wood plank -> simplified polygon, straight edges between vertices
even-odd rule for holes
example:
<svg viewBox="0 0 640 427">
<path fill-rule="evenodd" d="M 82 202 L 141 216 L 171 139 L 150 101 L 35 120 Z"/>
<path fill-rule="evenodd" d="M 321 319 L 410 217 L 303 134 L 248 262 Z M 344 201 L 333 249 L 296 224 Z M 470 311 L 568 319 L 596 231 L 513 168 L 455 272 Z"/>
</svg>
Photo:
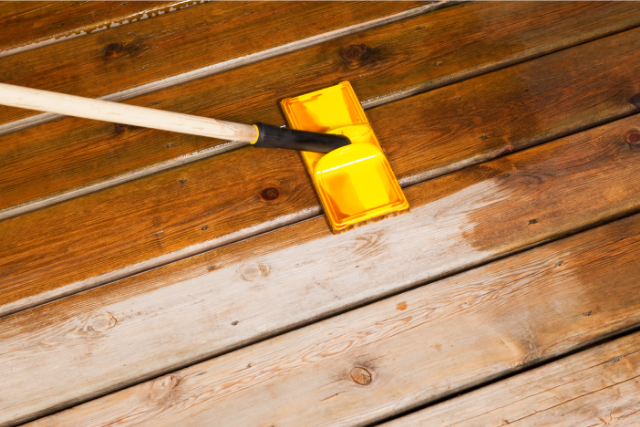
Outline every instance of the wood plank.
<svg viewBox="0 0 640 427">
<path fill-rule="evenodd" d="M 457 81 L 499 67 L 589 40 L 640 22 L 640 13 L 628 13 L 633 4 L 521 2 L 464 4 L 346 37 L 226 73 L 224 80 L 217 75 L 131 100 L 133 104 L 251 123 L 259 120 L 284 125 L 284 121 L 276 102 L 280 99 L 350 80 L 364 105 L 370 106 Z M 0 218 L 12 216 L 218 153 L 239 146 L 215 140 L 158 132 L 78 119 L 67 119 L 0 138 L 0 193 Z M 607 111 L 596 120 L 623 114 L 631 108 L 624 96 L 630 90 L 640 90 L 635 79 L 633 58 L 604 49 L 594 57 L 572 58 L 578 65 L 587 61 L 617 83 L 625 93 L 595 100 L 603 107 L 592 106 L 591 111 Z M 509 97 L 510 107 L 518 109 L 535 126 L 535 101 L 547 105 L 555 99 L 559 110 L 567 108 L 568 100 L 551 95 L 524 92 L 531 80 L 542 81 L 541 75 L 527 74 L 521 81 L 510 75 L 508 84 L 501 83 L 501 97 Z M 473 93 L 456 94 L 463 101 L 452 104 L 450 99 L 440 99 L 436 117 L 452 110 L 468 118 L 461 108 L 486 108 L 495 95 L 475 86 Z M 494 154 L 505 146 L 491 127 L 488 141 L 479 140 L 483 133 L 475 134 L 467 147 L 474 148 L 480 143 L 491 146 Z M 348 46 L 359 49 L 361 45 L 367 46 L 364 59 L 347 66 L 342 55 Z M 549 86 L 556 85 L 564 78 L 577 82 L 580 74 L 567 72 L 549 77 Z M 441 130 L 417 117 L 429 130 L 428 137 L 446 138 Z M 408 127 L 399 129 L 395 122 L 394 129 L 406 139 Z M 412 115 L 421 114 L 430 104 L 422 104 Z M 564 70 L 571 66 L 567 61 L 557 64 Z M 528 101 L 529 113 L 519 104 Z M 629 50 L 627 45 L 607 47 Z M 606 60 L 612 61 L 612 70 L 606 68 Z M 459 152 L 458 144 L 453 144 L 452 152 Z M 541 32 L 541 26 L 555 30 Z M 547 100 L 538 100 L 539 96 L 551 97 Z M 445 164 L 454 154 L 448 153 Z M 421 98 L 432 102 L 437 98 Z M 607 110 L 615 102 L 618 106 Z"/>
<path fill-rule="evenodd" d="M 407 188 L 412 211 L 334 236 L 319 217 L 230 245 L 29 310 L 0 319 L 0 365 L 6 368 L 0 398 L 3 421 L 24 419 L 135 383 L 370 301 L 494 259 L 522 249 L 640 209 L 640 191 L 634 179 L 640 169 L 638 144 L 625 142 L 629 129 L 639 129 L 639 115 Z M 540 341 L 529 342 L 526 335 L 511 338 L 515 367 L 523 357 L 543 357 L 636 323 L 640 311 L 617 313 L 640 304 L 640 292 L 619 292 L 619 286 L 635 284 L 635 251 L 614 250 L 607 262 L 608 245 L 594 251 L 593 262 L 582 266 L 587 247 L 565 253 L 563 241 L 550 248 L 551 259 L 540 263 L 540 252 L 532 252 L 540 276 L 551 274 L 550 283 L 557 288 L 558 298 L 567 298 L 567 327 L 585 325 L 576 321 L 575 313 L 594 312 L 585 323 L 594 327 L 582 336 L 573 330 L 553 345 Z M 616 224 L 584 236 L 619 236 L 625 250 L 637 243 L 638 219 Z M 557 287 L 559 282 L 574 280 L 573 265 L 586 269 L 585 281 L 599 287 L 599 292 L 579 291 L 585 283 Z M 494 264 L 488 265 L 470 283 L 490 283 Z M 482 325 L 461 320 L 460 302 L 449 306 L 457 325 Z M 459 278 L 446 281 L 432 289 L 454 289 Z M 508 334 L 512 325 L 517 333 L 525 321 L 515 320 L 500 333 Z M 507 321 L 506 313 L 497 313 L 496 323 Z M 562 323 L 552 323 L 550 330 L 560 332 Z M 620 280 L 608 281 L 614 276 L 607 267 L 620 274 Z M 37 391 L 30 384 L 31 378 L 39 378 Z M 554 288 L 544 288 L 540 295 L 546 297 Z M 404 299 L 410 306 L 421 311 L 420 305 Z M 538 354 L 526 346 L 540 344 Z M 488 306 L 495 311 L 510 305 Z M 529 313 L 518 309 L 511 316 Z M 426 300 L 432 302 L 437 298 L 430 293 Z M 515 264 L 528 265 L 521 257 Z M 502 285 L 515 286 L 512 279 Z M 524 299 L 534 304 L 534 297 Z"/>
<path fill-rule="evenodd" d="M 200 3 L 199 1 L 141 1 L 114 3 L 109 2 L 63 1 L 50 2 L 42 1 L 0 1 L 0 58 L 5 56 L 59 42 L 66 39 L 83 35 L 140 20 L 152 18 Z"/>
<path fill-rule="evenodd" d="M 44 209 L 0 222 L 0 269 L 7 273 L 0 278 L 0 313 L 4 314 L 41 303 L 63 295 L 85 289 L 261 232 L 316 215 L 320 208 L 297 153 L 252 149 L 233 151 Z M 370 110 L 369 116 L 398 177 L 404 185 L 463 166 L 638 111 L 627 101 L 632 93 L 640 92 L 640 82 L 635 78 L 640 70 L 640 63 L 634 49 L 640 39 L 640 29 L 624 33 Z M 265 188 L 278 188 L 280 197 L 267 202 L 259 196 Z M 44 174 L 37 183 L 52 181 Z"/>
<path fill-rule="evenodd" d="M 635 333 L 522 374 L 385 424 L 385 427 L 449 426 L 466 427 L 478 426 L 497 427 L 508 425 L 521 426 L 550 426 L 563 427 L 604 425 L 631 426 L 640 425 L 640 411 L 638 405 L 640 398 L 640 333 Z"/>
<path fill-rule="evenodd" d="M 640 216 L 634 216 L 440 281 L 138 385 L 36 422 L 33 426 L 174 425 L 205 426 L 351 426 L 371 423 L 459 392 L 483 382 L 582 347 L 606 336 L 640 325 L 640 263 L 636 262 L 640 241 Z M 311 287 L 347 300 L 367 286 L 377 286 L 380 275 L 384 275 L 388 286 L 416 273 L 415 262 L 426 271 L 441 260 L 429 250 L 431 242 L 405 228 L 392 238 L 394 224 L 368 229 L 379 237 L 360 244 L 322 246 L 331 260 L 320 262 L 317 252 L 310 254 L 308 245 L 293 246 L 288 253 L 280 252 L 277 265 L 269 256 L 258 257 L 264 270 L 272 273 L 254 281 L 243 297 L 259 300 L 280 318 L 291 315 L 291 292 Z M 218 310 L 204 310 L 209 318 L 200 329 L 222 329 L 239 330 L 245 322 L 258 329 L 267 315 L 245 306 L 246 299 L 235 297 Z M 188 329 L 182 325 L 162 326 L 144 315 L 147 330 L 162 329 L 167 343 Z M 263 300 L 265 287 L 280 286 L 270 278 L 282 272 L 296 279 L 287 281 L 276 299 Z M 538 167 L 536 176 L 528 172 L 519 184 L 532 190 L 542 180 L 556 178 Z M 58 337 L 69 336 L 68 327 L 41 331 L 38 340 L 59 343 Z M 138 317 L 112 310 L 111 305 L 100 309 L 114 314 L 112 331 Z M 316 264 L 302 277 L 290 263 L 301 263 Z M 514 194 L 501 194 L 505 203 L 520 207 Z M 120 344 L 125 345 L 142 336 L 130 333 Z M 557 189 L 544 192 L 554 198 L 564 193 Z M 134 312 L 143 308 L 130 299 L 129 306 Z M 469 242 L 459 241 L 455 247 L 450 240 L 450 252 Z M 309 294 L 295 303 L 309 306 Z M 234 288 L 238 285 L 227 278 L 224 288 Z M 162 316 L 174 307 L 163 303 Z M 332 265 L 333 271 L 325 273 L 321 266 Z M 93 366 L 99 366 L 102 358 L 97 354 Z M 10 365 L 23 368 L 24 359 Z M 291 257 L 295 253 L 307 252 L 305 257 Z M 86 344 L 82 349 L 89 352 L 95 347 Z M 78 369 L 76 358 L 69 368 Z M 570 168 L 583 168 L 573 161 Z M 99 347 L 109 354 L 111 348 Z"/>
<path fill-rule="evenodd" d="M 181 10 L 149 20 L 144 20 L 48 46 L 2 58 L 0 81 L 28 87 L 38 88 L 91 97 L 103 97 L 109 95 L 111 100 L 121 100 L 224 70 L 206 68 L 236 60 L 235 67 L 248 63 L 249 55 L 261 53 L 258 58 L 270 57 L 265 51 L 316 36 L 416 9 L 415 14 L 431 9 L 428 2 L 286 2 L 212 2 Z M 0 106 L 0 125 L 38 114 L 32 111 Z M 200 72 L 188 77 L 175 77 L 196 70 Z M 296 49 L 294 44 L 288 51 Z"/>
</svg>

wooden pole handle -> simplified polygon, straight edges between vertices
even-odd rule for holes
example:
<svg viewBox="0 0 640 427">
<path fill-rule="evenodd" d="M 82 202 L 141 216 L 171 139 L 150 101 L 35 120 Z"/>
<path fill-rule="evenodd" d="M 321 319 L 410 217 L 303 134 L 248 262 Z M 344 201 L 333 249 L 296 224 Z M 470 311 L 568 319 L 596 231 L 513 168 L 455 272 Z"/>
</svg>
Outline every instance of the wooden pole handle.
<svg viewBox="0 0 640 427">
<path fill-rule="evenodd" d="M 0 104 L 25 109 L 55 113 L 64 115 L 150 128 L 221 139 L 253 143 L 257 137 L 257 130 L 254 126 L 173 112 L 165 111 L 119 103 L 76 96 L 0 83 Z"/>
</svg>

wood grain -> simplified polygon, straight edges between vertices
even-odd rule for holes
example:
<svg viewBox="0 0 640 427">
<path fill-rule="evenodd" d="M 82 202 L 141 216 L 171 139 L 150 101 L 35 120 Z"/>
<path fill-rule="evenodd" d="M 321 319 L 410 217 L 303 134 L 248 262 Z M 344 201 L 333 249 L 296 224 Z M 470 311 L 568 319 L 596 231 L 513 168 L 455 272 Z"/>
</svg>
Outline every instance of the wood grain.
<svg viewBox="0 0 640 427">
<path fill-rule="evenodd" d="M 298 155 L 293 152 L 248 148 L 230 152 L 54 206 L 0 222 L 0 268 L 6 273 L 0 279 L 0 313 L 7 313 L 106 282 L 318 214 L 320 208 Z M 634 79 L 640 68 L 634 47 L 640 39 L 640 29 L 584 45 L 370 110 L 369 117 L 400 181 L 405 185 L 446 172 L 634 112 L 628 98 L 635 91 L 640 92 L 640 82 Z M 278 188 L 280 197 L 266 202 L 260 194 L 266 188 Z M 52 177 L 42 173 L 35 185 L 52 185 Z M 172 139 L 151 139 L 161 147 L 171 143 Z M 88 148 L 76 155 L 94 157 L 93 148 Z M 133 135 L 138 130 L 124 129 L 122 134 Z"/>
<path fill-rule="evenodd" d="M 136 95 L 122 92 L 155 83 L 141 93 L 147 93 L 167 86 L 160 83 L 165 79 L 254 54 L 343 28 L 386 17 L 418 7 L 428 7 L 429 3 L 413 2 L 310 2 L 212 2 L 181 10 L 149 20 L 144 20 L 37 49 L 1 58 L 0 82 L 88 97 L 101 97 L 118 93 L 117 101 Z M 0 106 L 0 125 L 34 115 L 31 111 Z M 204 77 L 205 73 L 191 78 Z"/>
<path fill-rule="evenodd" d="M 618 426 L 636 426 L 640 424 L 640 412 L 637 404 L 640 399 L 640 334 L 636 333 L 566 358 L 426 409 L 382 425 L 387 427 L 449 426 L 466 427 L 476 426 L 499 427 L 507 425 L 522 426 L 553 426 L 560 427 L 613 425 Z"/>
<path fill-rule="evenodd" d="M 201 3 L 197 1 L 177 1 L 139 1 L 114 3 L 110 2 L 66 1 L 47 2 L 43 1 L 0 1 L 0 57 L 58 42 L 63 40 L 122 25 L 142 19 L 148 19 Z"/>
<path fill-rule="evenodd" d="M 640 127 L 640 117 L 635 116 L 408 188 L 406 192 L 412 211 L 334 236 L 320 216 L 50 303 L 0 319 L 0 365 L 6 368 L 0 395 L 2 422 L 24 420 L 147 379 L 379 298 L 484 263 L 513 252 L 640 210 L 640 190 L 635 183 L 640 155 L 636 142 L 627 142 L 628 130 Z M 527 266 L 524 257 L 488 265 L 470 283 L 511 286 L 518 277 L 525 278 L 523 303 L 533 304 L 528 312 L 523 305 L 503 304 L 489 296 L 487 317 L 493 312 L 496 318 L 485 328 L 506 337 L 511 354 L 498 345 L 498 354 L 514 356 L 504 369 L 512 369 L 528 361 L 549 356 L 635 324 L 639 318 L 640 293 L 634 292 L 639 263 L 634 263 L 640 220 L 636 217 L 560 243 L 527 256 L 535 265 L 535 272 L 518 270 L 506 280 L 490 281 L 499 266 Z M 548 298 L 549 292 L 557 292 L 550 302 L 566 299 L 566 304 L 552 304 L 548 311 L 537 308 L 538 300 L 527 294 L 538 276 L 550 275 L 548 285 L 540 291 L 539 298 Z M 460 302 L 448 306 L 447 324 L 437 337 L 456 324 L 468 333 L 469 325 L 483 329 L 479 318 L 461 321 Z M 525 324 L 549 317 L 549 336 L 559 341 L 545 341 L 544 330 L 528 331 Z M 605 237 L 606 243 L 585 258 L 594 236 Z M 406 297 L 391 305 L 395 314 L 399 302 L 406 301 L 408 312 L 422 309 Z M 448 279 L 435 289 L 451 290 L 458 279 Z M 578 314 L 590 310 L 594 313 L 582 324 Z M 474 306 L 469 294 L 452 291 L 452 295 L 463 295 L 468 305 Z M 566 314 L 562 321 L 554 322 L 554 310 Z M 493 369 L 481 368 L 482 378 L 490 377 Z M 588 242 L 567 252 L 563 249 L 584 241 Z M 31 378 L 39 378 L 39 388 L 33 390 Z M 582 335 L 572 327 L 590 326 Z M 429 294 L 424 300 L 433 303 L 436 294 Z M 522 320 L 518 316 L 529 313 L 533 317 Z M 406 339 L 410 344 L 424 340 Z M 319 338 L 307 331 L 309 339 Z M 467 365 L 461 375 L 469 375 Z M 365 412 L 377 417 L 375 410 Z M 244 368 L 248 362 L 235 365 Z"/>
<path fill-rule="evenodd" d="M 285 124 L 276 100 L 350 80 L 364 106 L 371 106 L 446 84 L 519 61 L 586 41 L 640 22 L 640 13 L 627 13 L 636 3 L 625 4 L 528 2 L 494 3 L 464 4 L 346 37 L 225 73 L 223 78 L 217 75 L 131 100 L 132 104 L 247 123 L 262 121 L 278 125 Z M 66 119 L 24 131 L 0 137 L 0 218 L 12 216 L 225 151 L 238 146 L 206 138 L 197 138 L 78 119 Z M 494 155 L 507 145 L 494 128 L 476 130 L 474 120 L 482 119 L 481 109 L 494 109 L 489 114 L 505 114 L 494 101 L 499 97 L 505 109 L 517 109 L 534 131 L 543 131 L 548 139 L 558 135 L 537 125 L 546 119 L 546 113 L 535 111 L 555 101 L 554 114 L 571 114 L 573 105 L 589 106 L 590 113 L 579 127 L 593 118 L 597 121 L 627 113 L 632 109 L 625 97 L 640 88 L 635 77 L 637 67 L 634 56 L 627 53 L 636 39 L 616 39 L 618 43 L 599 45 L 552 63 L 544 62 L 527 73 L 527 67 L 516 70 L 524 76 L 511 75 L 494 87 L 494 80 L 485 80 L 486 88 L 474 83 L 454 89 L 461 92 L 422 98 L 423 102 L 411 112 L 402 111 L 427 128 L 418 130 L 386 109 L 370 112 L 379 120 L 392 116 L 393 130 L 407 140 L 415 144 L 411 131 L 428 137 L 424 140 L 461 138 L 461 133 L 437 127 L 442 120 L 464 122 L 471 138 L 464 145 L 445 142 L 450 151 L 436 169 L 462 161 L 455 153 L 478 160 L 487 158 L 486 154 L 468 153 L 482 143 Z M 556 96 L 556 90 L 570 93 L 563 83 L 576 90 L 581 74 L 590 77 L 584 92 L 574 100 Z M 361 56 L 343 56 L 350 49 L 365 49 Z M 503 123 L 504 130 L 519 131 L 520 127 Z M 592 91 L 591 83 L 600 86 L 602 98 Z M 414 161 L 419 169 L 424 158 L 417 154 Z M 544 67 L 553 65 L 560 71 L 548 73 Z M 428 147 L 416 147 L 431 152 L 434 146 L 430 142 Z M 539 93 L 532 93 L 530 85 L 537 86 Z M 582 110 L 573 121 L 588 113 Z M 571 132 L 568 123 L 561 132 Z M 541 26 L 555 30 L 541 32 Z M 432 101 L 439 104 L 437 108 L 430 108 Z M 479 139 L 488 132 L 488 140 Z"/>
<path fill-rule="evenodd" d="M 237 351 L 146 382 L 31 424 L 35 426 L 174 425 L 205 426 L 362 426 L 447 396 L 506 374 L 580 348 L 601 338 L 640 325 L 640 264 L 636 261 L 640 244 L 640 216 L 636 216 L 469 271 Z M 397 276 L 414 273 L 415 246 L 398 252 L 386 229 L 375 242 L 357 249 L 372 254 L 378 246 L 384 254 L 371 256 Z M 639 339 L 634 340 L 636 355 L 618 351 L 620 371 L 634 382 L 625 385 L 622 378 L 591 377 L 598 369 L 583 373 L 600 389 L 610 381 L 622 391 L 638 392 L 637 365 Z M 550 406 L 569 400 L 551 381 L 533 390 Z M 349 273 L 351 290 L 372 283 L 361 276 L 385 274 L 367 260 L 360 265 L 360 281 Z M 260 324 L 255 311 L 245 317 L 236 297 L 223 321 L 236 318 L 242 323 Z M 316 273 L 316 288 L 323 286 L 338 297 L 346 297 L 340 280 L 325 280 Z M 440 261 L 426 254 L 430 242 L 422 240 L 422 270 Z M 570 371 L 558 370 L 557 380 L 566 381 L 577 393 L 586 394 L 584 389 L 571 381 Z M 519 388 L 508 390 L 531 413 L 542 408 L 527 403 Z M 220 325 L 222 311 L 210 312 L 210 328 Z M 494 393 L 487 400 L 496 406 L 509 404 Z M 274 285 L 269 276 L 255 281 L 253 287 Z M 618 404 L 637 405 L 629 395 L 622 395 Z M 351 271 L 359 262 L 344 252 L 333 259 L 348 256 Z M 273 274 L 284 265 L 271 264 L 263 257 Z M 112 313 L 125 324 L 132 315 Z M 615 388 L 598 395 L 604 398 L 617 394 Z M 574 412 L 574 420 L 583 413 L 594 412 L 593 408 Z M 247 293 L 255 299 L 263 296 L 255 291 Z M 402 238 L 414 239 L 405 228 Z M 569 402 L 569 408 L 580 407 L 579 402 Z M 558 405 L 548 415 L 561 412 Z M 506 424 L 472 423 L 477 426 Z M 318 263 L 317 259 L 309 257 L 307 263 Z M 598 396 L 586 396 L 587 403 Z M 304 244 L 293 249 L 306 250 Z M 173 326 L 172 331 L 187 330 Z M 308 304 L 308 298 L 297 303 Z"/>
</svg>

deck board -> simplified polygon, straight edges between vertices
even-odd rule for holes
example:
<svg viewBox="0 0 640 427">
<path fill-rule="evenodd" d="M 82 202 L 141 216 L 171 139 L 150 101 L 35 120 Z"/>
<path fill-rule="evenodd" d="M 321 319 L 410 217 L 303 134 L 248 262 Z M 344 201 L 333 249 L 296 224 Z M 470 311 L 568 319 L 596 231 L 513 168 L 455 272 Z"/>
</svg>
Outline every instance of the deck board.
<svg viewBox="0 0 640 427">
<path fill-rule="evenodd" d="M 212 356 L 371 301 L 495 259 L 502 256 L 640 210 L 640 191 L 632 178 L 638 174 L 640 149 L 625 139 L 629 130 L 640 126 L 640 116 L 635 116 L 407 188 L 406 193 L 412 207 L 411 212 L 334 235 L 327 229 L 324 218 L 316 218 L 66 298 L 0 320 L 0 363 L 8 368 L 0 413 L 11 419 L 18 419 L 83 400 Z M 618 283 L 607 283 L 616 302 L 619 297 L 633 305 L 635 292 L 612 291 Z M 609 333 L 623 329 L 636 321 L 618 323 L 598 322 Z M 620 286 L 632 287 L 636 276 L 630 270 L 621 275 Z M 39 378 L 40 387 L 35 391 L 24 378 Z M 633 270 L 638 264 L 628 263 L 621 250 L 614 254 Z M 629 221 L 612 226 L 633 230 Z M 630 308 L 629 319 L 639 314 Z M 593 263 L 593 267 L 602 270 L 600 263 Z"/>
<path fill-rule="evenodd" d="M 640 425 L 640 412 L 637 404 L 640 399 L 640 333 L 630 335 L 568 357 L 468 394 L 405 417 L 380 425 L 386 427 L 448 426 L 465 427 L 481 426 L 488 427 L 502 427 L 506 425 L 521 427 L 546 426 L 563 427 L 609 425 L 630 427 Z"/>
<path fill-rule="evenodd" d="M 328 2 L 269 2 L 241 2 L 220 3 L 212 2 L 191 7 L 148 20 L 144 20 L 10 56 L 1 59 L 0 82 L 95 98 L 107 96 L 112 100 L 121 100 L 169 86 L 172 82 L 166 80 L 183 74 L 202 70 L 191 79 L 216 72 L 206 68 L 237 59 L 243 64 L 242 58 L 312 37 L 415 9 L 419 12 L 428 10 L 429 2 L 395 2 L 388 4 L 377 2 L 342 2 L 335 4 Z M 38 114 L 32 111 L 0 106 L 0 124 L 6 124 Z M 8 127 L 2 126 L 0 133 L 6 131 Z"/>
<path fill-rule="evenodd" d="M 213 157 L 0 222 L 0 234 L 6 244 L 0 244 L 0 265 L 9 273 L 0 279 L 2 313 L 34 305 L 63 294 L 84 289 L 318 214 L 320 207 L 297 153 L 246 148 Z M 629 99 L 633 93 L 640 92 L 640 83 L 633 78 L 640 70 L 640 62 L 634 54 L 634 47 L 640 38 L 640 29 L 635 29 L 370 110 L 369 117 L 401 183 L 407 185 L 489 159 L 636 112 Z M 260 197 L 262 189 L 278 188 L 280 197 L 268 203 Z M 594 55 L 601 51 L 616 52 L 609 55 Z"/>
<path fill-rule="evenodd" d="M 350 79 L 362 103 L 368 107 L 468 78 L 472 76 L 584 42 L 640 23 L 640 13 L 628 13 L 628 7 L 616 9 L 597 3 L 572 4 L 543 2 L 463 4 L 352 35 L 238 69 L 160 91 L 128 101 L 133 104 L 248 123 L 260 121 L 281 125 L 285 123 L 276 100 L 326 87 Z M 240 146 L 206 138 L 136 128 L 80 119 L 67 119 L 0 137 L 0 190 L 5 194 L 0 203 L 0 218 L 11 216 L 170 168 Z M 636 79 L 629 77 L 635 68 L 632 59 L 605 49 L 608 55 L 598 63 L 599 54 L 591 58 L 592 51 L 583 52 L 589 57 L 578 61 L 578 66 L 586 60 L 609 73 L 625 91 L 639 90 Z M 363 58 L 347 65 L 343 57 L 346 47 L 367 45 Z M 532 97 L 523 91 L 527 80 L 500 85 L 500 90 L 512 89 L 512 96 L 526 100 Z M 473 107 L 483 98 L 465 95 L 463 103 L 438 107 L 440 111 Z M 574 57 L 551 65 L 567 70 Z M 421 105 L 414 110 L 434 121 L 434 117 Z M 524 79 L 542 80 L 539 72 L 525 74 Z M 498 137 L 487 141 L 475 141 L 487 144 L 501 144 Z M 498 94 L 482 93 L 483 97 L 493 101 Z M 612 64 L 612 71 L 603 67 L 608 59 Z M 541 25 L 555 30 L 540 33 Z M 518 107 L 514 100 L 509 100 L 509 108 Z M 436 97 L 429 101 L 450 102 Z M 570 73 L 574 82 L 580 74 Z"/>
<path fill-rule="evenodd" d="M 365 425 L 458 392 L 491 379 L 575 350 L 604 337 L 640 325 L 640 267 L 635 255 L 640 247 L 640 217 L 636 216 L 565 239 L 393 297 L 136 386 L 74 408 L 38 422 L 34 426 L 62 425 L 69 426 L 131 425 L 248 426 L 348 426 Z M 636 355 L 619 363 L 623 375 L 637 377 Z M 388 242 L 384 252 L 398 264 L 408 261 L 394 255 Z M 630 413 L 630 394 L 620 401 Z M 490 401 L 495 405 L 508 403 L 493 395 Z M 341 295 L 333 280 L 327 288 Z M 638 381 L 631 386 L 637 397 Z M 241 323 L 253 320 L 239 317 Z M 636 353 L 640 341 L 635 337 Z M 586 399 L 592 401 L 605 393 Z M 355 286 L 364 286 L 354 279 Z"/>
<path fill-rule="evenodd" d="M 0 1 L 0 57 L 5 56 L 59 42 L 68 39 L 126 24 L 143 18 L 148 19 L 200 3 L 193 0 L 175 0 L 173 1 L 139 1 L 115 3 L 105 2 L 71 1 L 57 1 L 53 2 L 41 1 Z"/>
<path fill-rule="evenodd" d="M 164 109 L 245 122 L 285 123 L 276 101 L 350 79 L 412 206 L 409 212 L 332 235 L 297 152 L 246 148 L 239 144 L 0 107 L 0 364 L 4 373 L 0 397 L 0 427 L 39 418 L 35 425 L 216 425 L 233 426 L 366 425 L 392 419 L 389 425 L 526 425 L 637 424 L 637 354 L 640 307 L 638 248 L 640 244 L 640 191 L 635 183 L 640 167 L 639 6 L 632 2 L 183 2 L 102 2 L 0 3 L 0 80 Z M 277 199 L 262 199 L 263 189 L 277 188 Z"/>
</svg>

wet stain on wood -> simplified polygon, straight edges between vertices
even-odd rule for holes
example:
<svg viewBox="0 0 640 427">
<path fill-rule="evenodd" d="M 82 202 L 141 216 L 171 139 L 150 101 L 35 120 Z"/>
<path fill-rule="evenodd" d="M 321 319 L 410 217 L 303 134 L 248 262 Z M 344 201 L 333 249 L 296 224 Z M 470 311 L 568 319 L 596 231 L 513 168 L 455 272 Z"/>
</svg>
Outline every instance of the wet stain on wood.
<svg viewBox="0 0 640 427">
<path fill-rule="evenodd" d="M 480 166 L 497 170 L 501 169 L 500 160 L 507 160 L 513 167 L 507 179 L 488 178 L 487 185 L 496 186 L 497 192 L 505 195 L 506 199 L 469 213 L 468 220 L 474 226 L 473 231 L 466 231 L 463 235 L 467 241 L 479 250 L 493 251 L 525 246 L 541 240 L 560 237 L 572 230 L 578 230 L 585 225 L 580 221 L 586 214 L 604 220 L 616 214 L 616 205 L 621 209 L 629 209 L 635 193 L 631 185 L 619 185 L 614 192 L 608 183 L 608 179 L 614 179 L 618 182 L 633 179 L 640 152 L 629 148 L 629 125 L 636 122 L 631 118 L 546 144 L 524 152 L 513 154 Z M 592 194 L 587 204 L 581 195 L 585 190 Z M 568 216 L 564 213 L 571 209 L 578 215 Z M 460 174 L 453 174 L 461 178 Z"/>
</svg>

